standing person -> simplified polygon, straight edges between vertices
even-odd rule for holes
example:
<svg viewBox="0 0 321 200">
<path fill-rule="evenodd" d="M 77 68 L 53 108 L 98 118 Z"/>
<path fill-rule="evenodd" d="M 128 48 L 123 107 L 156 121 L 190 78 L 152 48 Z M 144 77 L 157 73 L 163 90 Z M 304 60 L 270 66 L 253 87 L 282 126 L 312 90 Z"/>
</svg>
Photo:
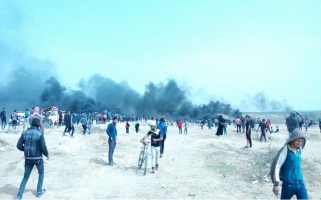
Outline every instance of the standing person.
<svg viewBox="0 0 321 200">
<path fill-rule="evenodd" d="M 3 108 L 3 109 L 0 114 L 1 122 L 2 122 L 1 125 L 2 130 L 6 129 L 5 128 L 7 123 L 6 118 L 6 108 Z"/>
<path fill-rule="evenodd" d="M 26 129 L 28 129 L 30 124 L 29 121 L 30 112 L 29 112 L 27 108 L 26 111 L 24 113 L 24 122 L 23 131 Z"/>
<path fill-rule="evenodd" d="M 43 133 L 39 129 L 41 120 L 37 118 L 34 118 L 31 123 L 31 127 L 23 132 L 17 144 L 17 148 L 21 151 L 24 151 L 25 159 L 25 169 L 24 176 L 20 185 L 19 191 L 16 199 L 22 199 L 23 194 L 28 180 L 34 166 L 35 164 L 39 173 L 37 188 L 37 197 L 42 196 L 47 190 L 42 188 L 44 177 L 44 167 L 42 155 L 46 156 L 48 161 L 49 155 L 46 145 Z"/>
<path fill-rule="evenodd" d="M 250 116 L 248 115 L 246 115 L 246 121 L 245 126 L 246 132 L 247 146 L 243 147 L 246 148 L 250 148 L 248 147 L 252 148 L 251 132 L 251 127 Z"/>
<path fill-rule="evenodd" d="M 63 126 L 62 125 L 62 122 L 63 116 L 61 111 L 58 111 L 59 121 L 59 127 Z"/>
<path fill-rule="evenodd" d="M 87 130 L 87 118 L 84 114 L 80 116 L 81 118 L 80 117 L 80 122 L 82 125 L 83 131 L 83 135 L 85 135 Z"/>
<path fill-rule="evenodd" d="M 16 112 L 16 110 L 14 110 L 14 111 L 11 115 L 12 124 L 13 130 L 16 130 L 18 120 L 18 116 Z"/>
<path fill-rule="evenodd" d="M 240 118 L 238 116 L 236 120 L 237 129 L 237 133 L 240 132 L 241 134 L 241 123 L 242 123 Z"/>
<path fill-rule="evenodd" d="M 320 134 L 321 132 L 321 118 L 319 118 L 319 122 Z"/>
<path fill-rule="evenodd" d="M 109 137 L 108 142 L 109 147 L 109 151 L 108 155 L 109 165 L 112 166 L 117 163 L 114 163 L 113 156 L 116 145 L 117 132 L 116 125 L 118 121 L 117 117 L 113 117 L 112 119 L 112 123 L 110 123 L 107 127 L 106 132 Z"/>
<path fill-rule="evenodd" d="M 301 122 L 303 122 L 303 118 L 301 114 L 299 112 L 293 111 L 290 114 L 290 116 L 286 118 L 286 123 L 289 134 L 289 138 L 290 138 L 290 134 L 295 128 L 299 128 Z"/>
<path fill-rule="evenodd" d="M 158 157 L 162 158 L 164 151 L 164 145 L 166 140 L 167 130 L 167 125 L 164 118 L 162 118 L 161 117 L 160 122 L 157 127 L 160 130 L 161 134 L 161 135 L 163 139 L 164 140 L 160 141 L 160 156 Z"/>
<path fill-rule="evenodd" d="M 281 179 L 283 181 L 282 186 L 281 195 L 281 199 L 291 199 L 294 194 L 297 199 L 308 199 L 307 189 L 305 187 L 303 175 L 301 167 L 301 154 L 306 142 L 305 138 L 301 131 L 297 128 L 295 128 L 290 135 L 291 136 L 286 142 L 283 147 L 279 150 L 277 154 L 273 160 L 270 171 L 272 183 L 274 184 L 272 192 L 276 195 L 279 195 L 280 191 L 279 183 Z"/>
<path fill-rule="evenodd" d="M 127 118 L 125 126 L 126 130 L 126 133 L 129 133 L 129 129 L 130 125 L 128 120 Z"/>
<path fill-rule="evenodd" d="M 184 134 L 187 135 L 188 129 L 188 123 L 186 119 L 184 121 Z"/>
<path fill-rule="evenodd" d="M 32 122 L 32 120 L 36 118 L 40 120 L 40 126 L 39 126 L 42 133 L 44 133 L 44 126 L 42 121 L 42 117 L 40 113 L 40 108 L 38 107 L 33 107 L 32 112 L 32 114 L 30 116 L 29 121 Z"/>
<path fill-rule="evenodd" d="M 225 120 L 224 126 L 223 130 L 224 128 L 224 135 L 227 135 L 227 122 Z"/>
<path fill-rule="evenodd" d="M 93 122 L 93 118 L 92 117 L 94 116 L 88 116 L 87 119 L 87 125 L 88 135 L 92 134 L 91 133 L 91 127 Z"/>
<path fill-rule="evenodd" d="M 271 132 L 270 127 L 271 127 L 271 123 L 269 119 L 267 119 L 266 124 L 266 130 L 270 132 Z"/>
<path fill-rule="evenodd" d="M 153 121 L 149 124 L 151 124 L 151 129 L 141 140 L 142 143 L 147 137 L 151 136 L 151 144 L 152 162 L 152 173 L 155 173 L 155 169 L 158 170 L 159 166 L 158 162 L 158 158 L 160 153 L 160 144 L 163 139 L 163 138 L 161 135 L 160 129 L 159 131 L 157 128 L 156 123 L 157 122 Z"/>
<path fill-rule="evenodd" d="M 223 135 L 224 124 L 225 122 L 224 117 L 223 119 L 222 115 L 220 115 L 217 121 L 218 121 L 218 126 L 216 135 L 219 137 Z"/>
<path fill-rule="evenodd" d="M 242 115 L 241 118 L 241 122 L 242 132 L 243 134 L 245 130 L 246 120 Z"/>
<path fill-rule="evenodd" d="M 181 120 L 179 118 L 177 122 L 177 123 L 179 131 L 179 134 L 182 134 L 182 128 L 183 124 Z"/>
<path fill-rule="evenodd" d="M 266 142 L 267 141 L 266 138 L 266 126 L 265 119 L 263 119 L 262 122 L 259 123 L 259 128 L 261 128 L 261 134 L 260 141 L 262 141 L 263 136 Z"/>
<path fill-rule="evenodd" d="M 70 132 L 72 122 L 71 121 L 71 117 L 70 112 L 71 111 L 67 110 L 64 116 L 65 129 L 64 130 L 63 135 L 66 136 L 65 132 L 66 134 L 66 132 Z"/>
<path fill-rule="evenodd" d="M 137 132 L 138 134 L 140 124 L 139 124 L 138 120 L 135 125 L 136 134 Z"/>
</svg>

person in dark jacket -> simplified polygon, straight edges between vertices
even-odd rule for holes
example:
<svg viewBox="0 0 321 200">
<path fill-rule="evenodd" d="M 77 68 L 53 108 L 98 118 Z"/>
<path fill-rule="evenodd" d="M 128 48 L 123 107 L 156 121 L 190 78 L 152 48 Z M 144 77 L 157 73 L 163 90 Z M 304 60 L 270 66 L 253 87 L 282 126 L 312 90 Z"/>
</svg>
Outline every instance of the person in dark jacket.
<svg viewBox="0 0 321 200">
<path fill-rule="evenodd" d="M 266 129 L 267 127 L 266 126 L 265 119 L 263 119 L 262 122 L 259 123 L 259 128 L 261 128 L 261 134 L 260 141 L 262 141 L 263 136 L 264 138 L 266 143 L 267 139 L 266 141 Z"/>
<path fill-rule="evenodd" d="M 289 117 L 286 118 L 286 122 L 287 128 L 289 132 L 289 134 L 295 129 L 295 128 L 299 128 L 300 127 L 300 123 L 304 122 L 303 121 L 303 118 L 301 114 L 299 112 L 293 111 L 292 111 Z M 289 139 L 291 136 L 289 135 Z"/>
<path fill-rule="evenodd" d="M 140 124 L 139 124 L 138 120 L 135 125 L 136 134 L 137 132 L 138 134 Z"/>
<path fill-rule="evenodd" d="M 160 158 L 162 158 L 164 151 L 164 145 L 166 140 L 167 130 L 167 125 L 164 118 L 162 118 L 161 117 L 160 122 L 157 127 L 160 131 L 162 135 L 161 135 L 163 139 L 163 140 L 160 141 Z"/>
<path fill-rule="evenodd" d="M 113 158 L 114 151 L 116 144 L 117 132 L 116 125 L 118 121 L 117 117 L 113 117 L 112 119 L 112 123 L 110 123 L 107 127 L 106 132 L 109 137 L 108 141 L 109 149 L 108 160 L 109 158 L 109 165 L 112 166 L 115 164 Z"/>
<path fill-rule="evenodd" d="M 290 137 L 279 151 L 273 160 L 270 171 L 270 173 L 273 185 L 273 190 L 272 190 L 275 195 L 279 195 L 280 191 L 279 185 L 281 180 L 283 181 L 281 195 L 281 199 L 291 199 L 294 194 L 297 199 L 308 199 L 307 189 L 305 187 L 303 175 L 301 167 L 301 153 L 306 143 L 306 139 L 302 133 L 297 127 L 291 132 Z"/>
<path fill-rule="evenodd" d="M 218 119 L 218 126 L 216 135 L 218 136 L 218 137 L 223 135 L 224 124 L 225 122 L 224 118 L 223 118 L 221 114 Z"/>
<path fill-rule="evenodd" d="M 1 122 L 1 126 L 2 130 L 4 130 L 6 126 L 7 122 L 6 119 L 6 108 L 3 108 L 3 109 L 0 114 Z"/>
<path fill-rule="evenodd" d="M 24 176 L 20 185 L 19 191 L 16 199 L 21 199 L 25 189 L 28 180 L 34 166 L 35 164 L 37 168 L 39 176 L 38 178 L 37 193 L 38 198 L 45 193 L 47 190 L 42 188 L 44 177 L 44 167 L 42 155 L 46 156 L 48 161 L 49 155 L 46 145 L 43 133 L 39 130 L 40 124 L 40 119 L 34 118 L 31 123 L 31 127 L 23 132 L 17 144 L 17 148 L 21 151 L 24 151 L 25 161 L 25 169 Z"/>
</svg>

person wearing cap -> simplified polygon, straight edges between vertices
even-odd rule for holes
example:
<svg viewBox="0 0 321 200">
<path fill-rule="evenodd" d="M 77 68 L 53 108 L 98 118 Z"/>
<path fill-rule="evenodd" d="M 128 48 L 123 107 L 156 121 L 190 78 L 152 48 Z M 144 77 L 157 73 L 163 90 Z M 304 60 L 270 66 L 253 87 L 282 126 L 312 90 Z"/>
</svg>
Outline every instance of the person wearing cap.
<svg viewBox="0 0 321 200">
<path fill-rule="evenodd" d="M 1 122 L 1 126 L 2 130 L 4 130 L 6 126 L 7 122 L 6 121 L 6 108 L 3 108 L 3 109 L 0 114 Z"/>
<path fill-rule="evenodd" d="M 108 155 L 109 165 L 112 166 L 115 164 L 116 164 L 113 159 L 113 156 L 116 145 L 117 133 L 116 125 L 118 121 L 117 117 L 113 117 L 112 120 L 112 121 L 107 127 L 106 132 L 109 137 L 108 142 L 109 147 L 109 151 Z"/>
<path fill-rule="evenodd" d="M 156 122 L 157 121 L 152 120 L 149 124 L 151 127 L 151 129 L 141 140 L 142 143 L 147 137 L 151 136 L 151 144 L 152 162 L 152 173 L 155 173 L 155 169 L 158 170 L 159 166 L 158 162 L 158 158 L 160 153 L 160 148 L 161 142 L 163 139 L 161 131 L 157 129 Z"/>
<path fill-rule="evenodd" d="M 301 167 L 301 153 L 306 143 L 306 139 L 302 133 L 297 127 L 290 133 L 291 137 L 287 140 L 283 147 L 279 150 L 277 154 L 273 160 L 270 171 L 271 179 L 274 185 L 272 190 L 275 195 L 279 195 L 280 191 L 280 181 L 283 180 L 281 194 L 281 199 L 291 199 L 294 194 L 297 199 L 308 199 L 307 190 L 304 183 L 303 175 Z"/>
<path fill-rule="evenodd" d="M 31 123 L 31 127 L 23 132 L 17 143 L 17 147 L 20 151 L 24 151 L 25 159 L 25 169 L 24 176 L 20 185 L 19 191 L 16 199 L 22 199 L 23 194 L 28 180 L 34 166 L 35 164 L 37 168 L 39 176 L 38 180 L 37 189 L 37 196 L 39 197 L 45 193 L 47 190 L 42 188 L 44 177 L 44 165 L 42 155 L 46 156 L 48 161 L 49 155 L 43 133 L 39 129 L 41 119 L 34 118 Z"/>
</svg>

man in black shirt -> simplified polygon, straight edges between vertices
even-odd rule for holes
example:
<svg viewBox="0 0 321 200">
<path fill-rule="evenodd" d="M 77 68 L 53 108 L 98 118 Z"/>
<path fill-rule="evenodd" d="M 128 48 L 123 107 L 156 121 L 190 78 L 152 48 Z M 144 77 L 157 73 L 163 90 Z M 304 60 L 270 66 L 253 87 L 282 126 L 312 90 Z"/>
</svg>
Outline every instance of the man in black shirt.
<svg viewBox="0 0 321 200">
<path fill-rule="evenodd" d="M 246 125 L 245 129 L 246 127 L 246 132 L 247 146 L 244 147 L 246 148 L 250 148 L 248 147 L 252 148 L 251 132 L 251 125 L 250 116 L 248 115 L 246 115 L 246 120 L 245 127 Z"/>
<path fill-rule="evenodd" d="M 160 149 L 161 141 L 163 140 L 163 136 L 162 138 L 161 134 L 160 130 L 158 130 L 156 125 L 156 121 L 152 121 L 148 124 L 151 126 L 151 129 L 141 140 L 142 143 L 147 137 L 151 136 L 151 144 L 152 162 L 152 173 L 155 173 L 155 169 L 157 170 L 159 166 L 158 164 L 158 160 L 160 153 Z"/>
<path fill-rule="evenodd" d="M 263 136 L 266 142 L 267 141 L 266 138 L 266 127 L 267 129 L 266 125 L 265 120 L 264 118 L 263 121 L 259 123 L 259 128 L 261 128 L 261 134 L 260 141 L 262 141 Z"/>
<path fill-rule="evenodd" d="M 3 108 L 3 109 L 0 114 L 1 122 L 1 126 L 2 130 L 4 130 L 6 126 L 7 122 L 6 121 L 6 108 Z"/>
</svg>

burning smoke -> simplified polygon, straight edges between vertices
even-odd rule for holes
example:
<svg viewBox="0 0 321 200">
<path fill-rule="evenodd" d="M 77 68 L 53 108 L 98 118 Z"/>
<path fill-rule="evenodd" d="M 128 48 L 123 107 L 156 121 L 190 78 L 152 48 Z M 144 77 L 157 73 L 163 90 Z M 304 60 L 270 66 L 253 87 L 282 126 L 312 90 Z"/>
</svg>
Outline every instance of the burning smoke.
<svg viewBox="0 0 321 200">
<path fill-rule="evenodd" d="M 248 96 L 249 101 L 243 101 L 243 104 L 247 106 L 248 107 L 254 108 L 255 110 L 263 112 L 268 111 L 284 111 L 288 113 L 289 112 L 292 110 L 292 107 L 288 105 L 288 104 L 284 99 L 283 101 L 271 100 L 267 97 L 266 96 L 262 90 L 261 92 L 259 92 L 253 96 Z"/>
</svg>

